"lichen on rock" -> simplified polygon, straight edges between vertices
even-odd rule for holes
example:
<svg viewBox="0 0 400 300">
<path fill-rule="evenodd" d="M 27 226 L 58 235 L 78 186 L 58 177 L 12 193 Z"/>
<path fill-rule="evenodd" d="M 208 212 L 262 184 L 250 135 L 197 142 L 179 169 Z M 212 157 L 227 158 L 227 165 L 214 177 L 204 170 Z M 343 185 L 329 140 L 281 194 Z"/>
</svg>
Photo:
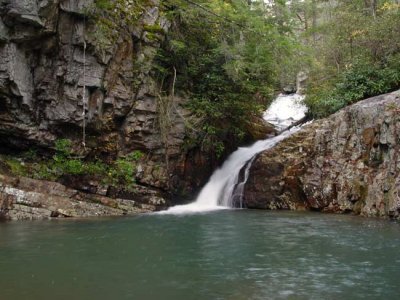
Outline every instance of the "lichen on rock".
<svg viewBox="0 0 400 300">
<path fill-rule="evenodd" d="M 308 209 L 329 212 L 352 213 L 367 216 L 375 216 L 400 219 L 399 150 L 400 141 L 398 125 L 400 120 L 398 109 L 400 105 L 400 91 L 371 98 L 352 105 L 323 120 L 315 121 L 274 148 L 263 152 L 253 163 L 245 190 L 245 203 L 249 208 L 288 209 Z"/>
</svg>

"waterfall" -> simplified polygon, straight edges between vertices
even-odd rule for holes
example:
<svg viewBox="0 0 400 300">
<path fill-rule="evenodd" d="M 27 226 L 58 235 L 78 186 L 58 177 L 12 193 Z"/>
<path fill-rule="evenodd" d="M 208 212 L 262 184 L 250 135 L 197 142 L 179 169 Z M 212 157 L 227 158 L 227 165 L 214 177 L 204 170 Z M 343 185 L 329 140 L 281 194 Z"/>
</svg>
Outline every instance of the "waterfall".
<svg viewBox="0 0 400 300">
<path fill-rule="evenodd" d="M 278 131 L 285 130 L 283 129 L 287 128 L 297 121 L 303 118 L 307 111 L 307 107 L 301 102 L 304 100 L 304 96 L 298 94 L 294 94 L 286 95 L 280 94 L 272 103 L 268 109 L 264 112 L 263 116 L 264 120 L 275 126 Z"/>
<path fill-rule="evenodd" d="M 250 173 L 250 169 L 254 160 L 257 156 L 255 154 L 246 164 L 244 167 L 244 176 L 242 181 L 238 182 L 235 188 L 233 193 L 228 201 L 229 201 L 227 206 L 232 207 L 244 208 L 243 207 L 243 194 L 245 185 L 248 179 Z"/>
<path fill-rule="evenodd" d="M 249 175 L 251 165 L 257 154 L 263 151 L 271 148 L 281 141 L 285 139 L 300 129 L 295 127 L 276 136 L 259 141 L 248 147 L 241 147 L 230 155 L 220 168 L 213 173 L 208 182 L 203 188 L 195 201 L 186 205 L 179 205 L 160 213 L 176 213 L 199 212 L 220 209 L 230 208 L 234 206 L 242 207 L 242 202 L 244 187 Z M 306 108 L 301 102 L 303 97 L 297 94 L 290 95 L 279 95 L 264 114 L 264 119 L 275 126 L 279 130 L 283 130 L 302 118 L 306 112 Z M 240 172 L 244 168 L 243 180 L 239 182 L 240 178 Z"/>
</svg>

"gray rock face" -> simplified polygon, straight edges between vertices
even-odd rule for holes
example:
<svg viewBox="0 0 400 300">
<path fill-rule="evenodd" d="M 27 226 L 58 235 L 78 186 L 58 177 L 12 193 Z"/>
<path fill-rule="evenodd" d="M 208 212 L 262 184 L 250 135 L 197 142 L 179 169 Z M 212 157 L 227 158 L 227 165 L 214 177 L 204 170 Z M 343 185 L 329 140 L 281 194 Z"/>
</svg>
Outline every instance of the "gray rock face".
<svg viewBox="0 0 400 300">
<path fill-rule="evenodd" d="M 118 198 L 114 199 L 98 194 L 86 194 L 73 189 L 68 188 L 58 183 L 52 182 L 35 180 L 27 178 L 16 178 L 0 175 L 0 219 L 13 220 L 23 220 L 46 219 L 61 217 L 82 217 L 105 216 L 120 216 L 148 212 L 156 210 L 157 206 L 165 202 L 159 195 L 153 195 L 153 204 L 143 204 L 137 201 Z"/>
<path fill-rule="evenodd" d="M 92 0 L 61 0 L 60 3 L 60 7 L 63 11 L 71 13 L 79 14 L 83 15 L 86 9 L 87 10 L 92 4 L 93 6 L 94 1 Z M 47 1 L 42 1 L 45 2 Z"/>
<path fill-rule="evenodd" d="M 274 148 L 263 152 L 252 165 L 249 179 L 245 188 L 245 204 L 251 208 L 282 209 L 310 209 L 331 212 L 349 212 L 366 216 L 376 216 L 400 219 L 400 138 L 399 134 L 400 108 L 400 91 L 364 100 L 342 110 L 328 118 L 309 125 Z"/>
<path fill-rule="evenodd" d="M 184 149 L 187 128 L 186 121 L 192 116 L 183 106 L 187 100 L 177 97 L 170 99 L 167 108 L 162 110 L 158 83 L 153 77 L 152 67 L 155 56 L 164 37 L 163 32 L 149 33 L 144 29 L 157 25 L 166 32 L 171 24 L 160 13 L 159 0 L 147 1 L 146 13 L 134 28 L 116 33 L 113 41 L 107 41 L 99 37 L 99 30 L 86 13 L 94 1 L 60 0 L 48 1 L 42 0 L 0 1 L 0 147 L 10 151 L 27 149 L 32 146 L 52 148 L 56 139 L 69 138 L 74 142 L 74 151 L 81 155 L 116 157 L 137 150 L 144 152 L 146 159 L 141 165 L 137 180 L 139 184 L 149 185 L 170 192 L 190 192 L 205 182 L 213 168 L 204 154 L 198 149 Z M 86 104 L 85 114 L 86 130 L 86 149 L 82 145 L 84 100 Z M 161 129 L 160 120 L 166 114 L 170 123 Z"/>
<path fill-rule="evenodd" d="M 301 71 L 301 72 L 298 73 L 296 77 L 296 89 L 297 93 L 301 95 L 302 94 L 304 93 L 308 76 L 306 72 Z"/>
</svg>

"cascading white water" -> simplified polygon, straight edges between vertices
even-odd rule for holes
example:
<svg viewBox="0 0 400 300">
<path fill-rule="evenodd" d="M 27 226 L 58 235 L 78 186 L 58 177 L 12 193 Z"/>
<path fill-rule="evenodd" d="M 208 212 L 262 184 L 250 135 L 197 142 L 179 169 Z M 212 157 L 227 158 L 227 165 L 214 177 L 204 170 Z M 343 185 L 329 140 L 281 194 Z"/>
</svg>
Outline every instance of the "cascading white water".
<svg viewBox="0 0 400 300">
<path fill-rule="evenodd" d="M 230 155 L 221 167 L 215 171 L 198 196 L 195 202 L 185 205 L 181 205 L 173 207 L 168 210 L 160 213 L 171 213 L 175 214 L 193 212 L 200 212 L 219 209 L 224 209 L 233 207 L 233 202 L 237 201 L 241 204 L 243 190 L 248 177 L 251 164 L 254 159 L 256 154 L 271 148 L 281 141 L 300 129 L 295 127 L 271 138 L 255 142 L 251 147 L 241 147 Z M 293 95 L 279 95 L 269 108 L 264 114 L 264 119 L 276 126 L 277 130 L 282 130 L 304 117 L 306 110 L 305 106 L 301 102 L 303 97 L 294 93 Z M 244 173 L 243 180 L 239 183 L 240 172 L 245 165 L 246 167 Z"/>
<path fill-rule="evenodd" d="M 268 109 L 264 112 L 263 116 L 264 120 L 271 124 L 275 126 L 278 131 L 283 130 L 304 117 L 307 111 L 307 107 L 301 102 L 305 99 L 303 95 L 296 94 L 292 94 L 288 95 L 280 94 L 273 102 Z"/>
<path fill-rule="evenodd" d="M 254 160 L 257 156 L 255 154 L 246 164 L 244 168 L 244 176 L 242 181 L 238 181 L 230 198 L 228 206 L 231 207 L 236 207 L 243 208 L 243 198 L 244 188 L 247 181 L 250 173 L 250 169 Z"/>
</svg>

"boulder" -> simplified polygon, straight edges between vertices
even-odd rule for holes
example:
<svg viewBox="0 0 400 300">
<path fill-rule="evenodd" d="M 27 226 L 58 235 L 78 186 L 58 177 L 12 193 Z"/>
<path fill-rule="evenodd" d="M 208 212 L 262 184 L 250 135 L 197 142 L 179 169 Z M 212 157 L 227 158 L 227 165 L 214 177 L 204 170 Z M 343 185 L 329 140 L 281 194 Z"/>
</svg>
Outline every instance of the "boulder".
<svg viewBox="0 0 400 300">
<path fill-rule="evenodd" d="M 296 77 L 296 92 L 301 95 L 302 94 L 303 94 L 306 88 L 306 84 L 308 77 L 307 73 L 303 71 L 302 71 L 298 73 Z"/>
<path fill-rule="evenodd" d="M 144 191 L 142 186 L 137 192 L 136 200 L 132 200 L 132 195 L 125 195 L 127 198 L 113 198 L 102 195 L 100 188 L 98 193 L 86 193 L 73 189 L 67 187 L 59 183 L 47 181 L 36 180 L 22 177 L 18 178 L 2 175 L 0 175 L 0 219 L 11 220 L 23 220 L 46 219 L 64 217 L 83 217 L 106 216 L 118 216 L 135 214 L 154 211 L 159 206 L 165 205 L 165 200 L 158 194 L 151 190 L 152 196 L 147 203 L 143 203 L 145 199 L 139 197 L 144 195 L 148 196 L 150 192 Z M 124 196 L 121 192 L 113 196 Z"/>
<path fill-rule="evenodd" d="M 270 150 L 263 151 L 255 160 L 250 170 L 250 174 L 244 192 L 244 204 L 250 208 L 285 209 L 308 209 L 328 212 L 351 213 L 367 216 L 375 216 L 400 219 L 400 138 L 398 126 L 400 119 L 400 91 L 391 93 L 364 100 L 345 108 L 331 116 L 308 125 Z"/>
</svg>

